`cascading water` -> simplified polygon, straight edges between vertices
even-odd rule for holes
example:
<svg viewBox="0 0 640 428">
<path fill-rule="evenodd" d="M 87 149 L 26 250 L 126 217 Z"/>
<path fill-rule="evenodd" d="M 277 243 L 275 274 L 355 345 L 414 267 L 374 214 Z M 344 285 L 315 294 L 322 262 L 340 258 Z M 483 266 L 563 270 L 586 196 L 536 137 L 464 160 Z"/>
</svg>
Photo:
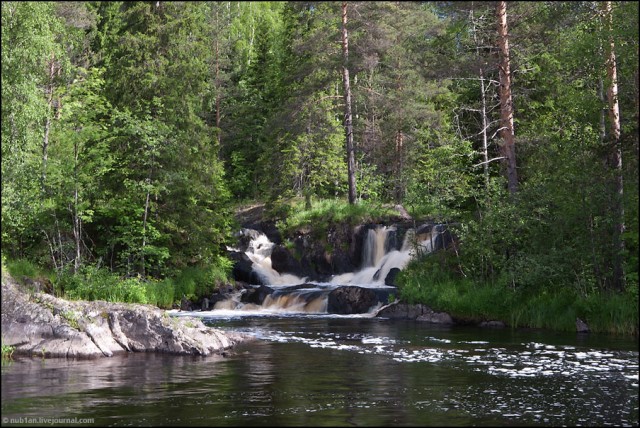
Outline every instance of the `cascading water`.
<svg viewBox="0 0 640 428">
<path fill-rule="evenodd" d="M 267 283 L 273 285 L 290 285 L 299 284 L 305 282 L 306 278 L 301 278 L 295 275 L 289 274 L 281 274 L 272 268 L 271 257 L 274 245 L 265 234 L 260 233 L 257 237 L 250 241 L 249 245 L 245 253 L 253 263 L 253 270 Z"/>
<path fill-rule="evenodd" d="M 388 295 L 393 293 L 395 287 L 386 285 L 385 281 L 392 269 L 404 269 L 410 260 L 418 254 L 423 254 L 434 251 L 437 237 L 445 231 L 440 225 L 434 225 L 427 233 L 416 233 L 415 229 L 410 229 L 405 233 L 402 245 L 398 249 L 395 241 L 397 230 L 395 226 L 379 226 L 368 230 L 362 244 L 362 266 L 358 271 L 335 275 L 328 282 L 307 282 L 307 278 L 302 278 L 292 274 L 281 274 L 272 267 L 271 256 L 275 244 L 263 234 L 256 231 L 245 252 L 246 256 L 251 260 L 253 270 L 273 292 L 264 297 L 260 305 L 242 302 L 242 295 L 246 290 L 241 291 L 227 299 L 216 303 L 213 310 L 241 310 L 245 312 L 306 313 L 327 313 L 327 303 L 330 292 L 342 286 L 355 286 L 372 290 L 385 302 Z M 379 300 L 376 305 L 372 305 L 367 313 L 371 313 L 381 305 Z"/>
</svg>

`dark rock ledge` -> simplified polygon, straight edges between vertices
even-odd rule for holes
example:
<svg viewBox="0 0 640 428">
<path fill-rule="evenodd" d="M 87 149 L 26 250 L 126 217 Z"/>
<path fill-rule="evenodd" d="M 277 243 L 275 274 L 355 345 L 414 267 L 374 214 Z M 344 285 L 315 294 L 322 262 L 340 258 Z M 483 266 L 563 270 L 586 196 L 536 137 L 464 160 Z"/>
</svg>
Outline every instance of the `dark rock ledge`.
<svg viewBox="0 0 640 428">
<path fill-rule="evenodd" d="M 421 321 L 434 324 L 452 325 L 456 323 L 449 314 L 445 312 L 434 312 L 429 306 L 421 304 L 409 304 L 398 301 L 384 306 L 376 312 L 374 316 L 383 318 L 396 319 L 407 319 Z"/>
<path fill-rule="evenodd" d="M 115 303 L 100 301 L 69 301 L 47 294 L 25 290 L 3 271 L 2 278 L 2 323 L 1 332 L 3 345 L 14 346 L 14 355 L 49 357 L 91 358 L 129 352 L 155 352 L 188 355 L 218 355 L 237 344 L 251 338 L 237 333 L 227 332 L 205 326 L 199 318 L 187 317 L 170 317 L 165 311 L 150 305 Z"/>
<path fill-rule="evenodd" d="M 508 326 L 505 322 L 498 320 L 493 320 L 477 322 L 470 322 L 467 320 L 455 319 L 446 312 L 436 312 L 428 306 L 423 304 L 410 304 L 399 301 L 390 304 L 383 306 L 376 311 L 374 316 L 377 317 L 392 319 L 400 319 L 422 321 L 433 324 L 452 325 L 463 325 L 474 324 L 484 328 L 504 328 Z M 590 330 L 588 325 L 577 317 L 576 324 L 576 331 L 579 333 L 588 333 Z"/>
</svg>

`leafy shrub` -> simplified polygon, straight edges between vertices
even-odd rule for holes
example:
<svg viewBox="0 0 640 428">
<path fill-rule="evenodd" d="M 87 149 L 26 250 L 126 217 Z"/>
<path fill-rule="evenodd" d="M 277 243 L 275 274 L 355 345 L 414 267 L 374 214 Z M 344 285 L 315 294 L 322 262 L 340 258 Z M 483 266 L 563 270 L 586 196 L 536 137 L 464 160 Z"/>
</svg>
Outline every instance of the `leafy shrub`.
<svg viewBox="0 0 640 428">
<path fill-rule="evenodd" d="M 2 360 L 8 359 L 12 359 L 12 356 L 15 350 L 15 347 L 11 345 L 7 345 L 3 343 L 2 342 L 1 349 L 1 356 Z"/>
<path fill-rule="evenodd" d="M 165 279 L 161 281 L 150 280 L 145 283 L 145 287 L 147 303 L 157 306 L 164 309 L 170 309 L 175 300 L 175 287 L 171 279 Z"/>
<path fill-rule="evenodd" d="M 146 289 L 145 285 L 140 278 L 132 277 L 134 278 L 128 278 L 117 283 L 116 289 L 119 295 L 116 301 L 121 301 L 131 303 L 140 303 L 144 304 L 148 303 Z"/>
<path fill-rule="evenodd" d="M 17 260 L 10 260 L 6 261 L 6 267 L 11 276 L 18 280 L 26 276 L 27 277 L 33 278 L 39 275 L 40 269 L 32 262 L 26 259 L 19 259 Z"/>
<path fill-rule="evenodd" d="M 69 272 L 62 275 L 59 280 L 61 286 L 64 290 L 67 298 L 71 299 L 92 300 L 103 300 L 113 302 L 142 303 L 147 303 L 146 287 L 141 279 L 137 278 L 128 278 L 123 280 L 116 274 L 112 273 L 105 269 L 100 269 L 93 266 L 84 266 L 77 275 Z"/>
<path fill-rule="evenodd" d="M 211 293 L 222 284 L 227 282 L 234 263 L 225 257 L 219 256 L 207 267 L 200 267 L 194 266 L 183 269 L 174 280 L 175 290 L 174 294 L 176 299 L 180 299 L 184 296 L 189 299 L 196 299 L 207 295 Z"/>
</svg>

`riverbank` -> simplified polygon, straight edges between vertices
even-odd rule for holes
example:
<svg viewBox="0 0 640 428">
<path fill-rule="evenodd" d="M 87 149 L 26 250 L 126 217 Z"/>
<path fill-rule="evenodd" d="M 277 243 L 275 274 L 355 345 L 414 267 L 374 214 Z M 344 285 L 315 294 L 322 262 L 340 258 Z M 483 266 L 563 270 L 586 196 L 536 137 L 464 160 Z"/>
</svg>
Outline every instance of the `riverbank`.
<svg viewBox="0 0 640 428">
<path fill-rule="evenodd" d="M 12 350 L 13 354 L 46 358 L 53 357 L 92 358 L 131 352 L 152 352 L 183 355 L 198 355 L 205 356 L 219 354 L 250 338 L 241 334 L 226 332 L 205 326 L 200 319 L 185 317 L 177 318 L 168 316 L 164 311 L 151 305 L 116 303 L 101 301 L 68 301 L 45 293 L 32 291 L 17 282 L 4 271 L 2 277 L 2 346 Z"/>
<path fill-rule="evenodd" d="M 401 300 L 411 304 L 427 304 L 435 311 L 447 312 L 459 324 L 475 324 L 491 320 L 501 320 L 507 328 L 530 328 L 569 332 L 573 331 L 638 336 L 639 317 L 638 296 L 629 292 L 619 293 L 602 291 L 586 293 L 567 287 L 550 288 L 546 287 L 529 288 L 515 287 L 502 283 L 478 283 L 468 278 L 457 278 L 445 272 L 440 271 L 432 264 L 416 261 L 399 274 L 397 279 Z"/>
</svg>

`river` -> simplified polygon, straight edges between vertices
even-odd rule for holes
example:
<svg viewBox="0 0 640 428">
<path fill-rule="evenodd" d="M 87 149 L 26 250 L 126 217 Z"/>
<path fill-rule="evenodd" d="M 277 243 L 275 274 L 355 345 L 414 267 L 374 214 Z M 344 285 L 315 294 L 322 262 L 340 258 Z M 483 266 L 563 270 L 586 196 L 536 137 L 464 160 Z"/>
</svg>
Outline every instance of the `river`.
<svg viewBox="0 0 640 428">
<path fill-rule="evenodd" d="M 238 346 L 225 357 L 188 357 L 151 354 L 132 354 L 94 360 L 37 359 L 23 358 L 2 365 L 2 425 L 43 425 L 64 420 L 69 425 L 89 419 L 89 425 L 110 426 L 614 426 L 638 426 L 638 341 L 634 338 L 589 334 L 574 334 L 528 330 L 488 329 L 466 326 L 439 326 L 417 321 L 391 320 L 366 316 L 222 311 L 200 312 L 208 325 L 252 334 L 257 339 Z"/>
<path fill-rule="evenodd" d="M 327 313 L 328 292 L 343 284 L 363 286 L 383 294 L 395 290 L 383 283 L 392 268 L 402 269 L 416 250 L 405 238 L 396 240 L 401 246 L 388 245 L 395 229 L 382 226 L 368 231 L 363 248 L 361 270 L 337 276 L 329 283 L 311 284 L 311 288 L 289 288 L 306 280 L 274 271 L 270 257 L 274 244 L 257 232 L 245 252 L 255 272 L 277 291 L 259 305 L 242 303 L 242 293 L 216 303 L 213 310 L 189 312 L 170 311 L 171 316 L 198 315 L 210 326 L 249 334 L 256 339 L 240 345 L 223 357 L 188 357 L 151 354 L 131 354 L 93 360 L 36 359 L 22 358 L 2 365 L 2 415 L 3 425 L 43 425 L 63 421 L 68 425 L 89 420 L 89 425 L 112 426 L 586 426 L 638 426 L 639 410 L 638 339 L 604 335 L 437 325 L 411 320 L 392 320 L 374 316 L 375 306 L 365 313 L 345 315 Z M 417 235 L 422 252 L 431 252 L 441 229 L 435 227 L 423 235 Z"/>
</svg>

